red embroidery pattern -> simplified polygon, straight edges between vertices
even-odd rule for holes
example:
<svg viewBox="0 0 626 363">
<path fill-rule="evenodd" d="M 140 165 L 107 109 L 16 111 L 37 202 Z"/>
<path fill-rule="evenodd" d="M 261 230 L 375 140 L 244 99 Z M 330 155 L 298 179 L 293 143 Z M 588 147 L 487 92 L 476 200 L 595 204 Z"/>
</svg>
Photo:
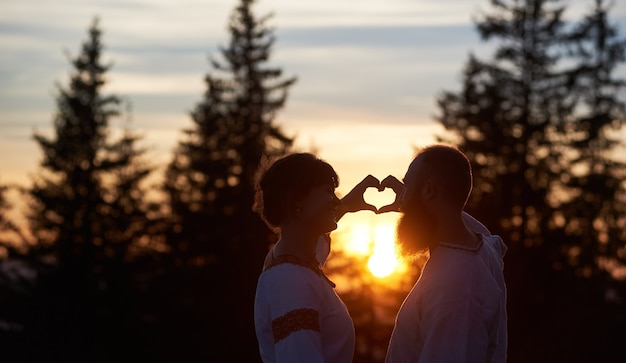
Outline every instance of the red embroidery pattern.
<svg viewBox="0 0 626 363">
<path fill-rule="evenodd" d="M 311 330 L 319 332 L 320 331 L 319 320 L 319 314 L 316 310 L 308 308 L 299 309 L 293 310 L 277 318 L 272 321 L 272 328 L 274 343 L 276 343 L 293 333 L 302 330 Z"/>
</svg>

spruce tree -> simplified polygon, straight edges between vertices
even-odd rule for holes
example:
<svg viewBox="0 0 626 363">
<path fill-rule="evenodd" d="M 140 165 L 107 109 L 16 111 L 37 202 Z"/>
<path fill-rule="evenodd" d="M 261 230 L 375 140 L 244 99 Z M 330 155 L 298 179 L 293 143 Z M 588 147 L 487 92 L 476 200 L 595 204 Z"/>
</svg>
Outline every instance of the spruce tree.
<svg viewBox="0 0 626 363">
<path fill-rule="evenodd" d="M 132 246 L 137 243 L 147 222 L 145 205 L 139 184 L 152 170 L 141 162 L 142 152 L 136 145 L 138 138 L 127 130 L 119 140 L 113 140 L 111 121 L 120 116 L 120 98 L 114 95 L 104 95 L 102 91 L 110 66 L 102 63 L 101 31 L 96 18 L 89 29 L 87 41 L 83 43 L 80 54 L 71 60 L 72 70 L 68 87 L 59 86 L 53 136 L 37 133 L 33 136 L 43 153 L 40 169 L 27 193 L 30 195 L 29 220 L 36 243 L 28 253 L 30 260 L 39 273 L 38 284 L 33 294 L 33 302 L 36 318 L 28 317 L 30 339 L 46 347 L 36 354 L 58 356 L 61 360 L 70 361 L 97 356 L 99 360 L 106 361 L 130 345 L 128 324 L 131 284 L 128 265 Z M 70 344 L 73 349 L 63 349 Z"/>
<path fill-rule="evenodd" d="M 31 242 L 28 238 L 25 232 L 25 226 L 15 222 L 10 214 L 13 210 L 14 206 L 8 201 L 8 194 L 13 188 L 7 185 L 0 185 L 0 311 L 5 312 L 4 316 L 0 315 L 0 320 L 11 321 L 11 316 L 10 309 L 7 309 L 5 304 L 11 300 L 13 295 L 27 288 L 31 283 L 24 278 L 24 274 L 28 275 L 30 271 L 20 271 L 25 258 L 25 252 Z"/>
<path fill-rule="evenodd" d="M 614 259 L 624 242 L 623 233 L 614 228 L 622 223 L 623 188 L 618 182 L 623 176 L 623 166 L 610 155 L 618 143 L 611 139 L 610 128 L 619 129 L 624 121 L 623 106 L 618 96 L 623 83 L 609 75 L 623 57 L 623 44 L 606 21 L 606 8 L 599 2 L 594 12 L 581 23 L 568 24 L 562 19 L 566 8 L 561 0 L 491 0 L 492 11 L 479 16 L 477 27 L 483 39 L 498 42 L 492 58 L 485 62 L 472 54 L 464 68 L 462 90 L 458 92 L 445 92 L 438 100 L 441 113 L 437 120 L 450 132 L 439 139 L 458 144 L 473 163 L 475 188 L 467 208 L 508 244 L 505 271 L 509 288 L 510 356 L 519 361 L 537 360 L 540 351 L 546 359 L 574 360 L 596 348 L 571 342 L 578 339 L 567 326 L 567 310 L 578 311 L 585 301 L 603 299 L 602 288 L 588 289 L 591 276 L 607 279 L 601 265 L 606 258 Z M 557 334 L 569 334 L 562 345 L 545 346 L 540 342 Z M 588 323 L 590 329 L 597 329 L 606 321 L 598 315 L 595 323 Z M 578 350 L 566 348 L 574 345 Z"/>
<path fill-rule="evenodd" d="M 571 70 L 561 65 L 567 50 L 562 41 L 567 36 L 562 18 L 564 7 L 547 0 L 494 1 L 492 14 L 482 14 L 482 18 L 476 25 L 483 40 L 498 40 L 498 46 L 491 61 L 485 62 L 471 55 L 464 71 L 462 92 L 445 92 L 438 101 L 442 115 L 437 119 L 456 137 L 447 141 L 458 141 L 459 147 L 468 155 L 473 165 L 475 186 L 469 209 L 496 233 L 501 235 L 509 245 L 509 260 L 506 272 L 510 283 L 520 286 L 520 290 L 513 290 L 511 294 L 519 293 L 521 299 L 539 295 L 554 283 L 550 277 L 551 261 L 560 251 L 555 241 L 543 239 L 557 202 L 551 192 L 553 184 L 564 171 L 561 127 L 572 114 L 574 106 L 568 96 Z M 527 265 L 532 261 L 534 268 L 528 271 Z"/>
<path fill-rule="evenodd" d="M 618 78 L 614 74 L 617 66 L 626 60 L 626 38 L 619 38 L 616 26 L 611 24 L 608 19 L 609 6 L 602 0 L 596 0 L 593 8 L 575 28 L 570 38 L 575 42 L 571 52 L 577 57 L 581 76 L 577 86 L 571 91 L 576 92 L 580 107 L 573 121 L 565 126 L 571 148 L 569 173 L 561 177 L 565 188 L 573 197 L 563 204 L 561 222 L 564 240 L 570 242 L 569 251 L 576 251 L 574 258 L 562 259 L 561 264 L 564 268 L 571 268 L 576 276 L 600 278 L 606 281 L 605 275 L 610 273 L 600 261 L 622 264 L 626 263 L 626 256 L 619 256 L 626 243 L 626 234 L 624 230 L 626 211 L 625 186 L 623 182 L 626 172 L 626 163 L 617 156 L 625 145 L 618 133 L 626 123 L 626 102 L 623 96 L 626 85 L 626 80 Z M 606 290 L 607 284 L 594 280 L 597 288 Z"/>
<path fill-rule="evenodd" d="M 28 242 L 28 240 L 24 234 L 23 226 L 18 225 L 11 217 L 10 214 L 14 207 L 9 201 L 7 196 L 12 187 L 5 185 L 0 185 L 0 261 L 8 259 L 13 255 L 18 254 L 19 256 L 19 250 L 23 250 Z"/>
<path fill-rule="evenodd" d="M 295 83 L 295 78 L 283 78 L 281 69 L 267 65 L 274 42 L 273 30 L 266 25 L 268 17 L 257 18 L 252 11 L 253 0 L 241 0 L 232 13 L 228 27 L 230 38 L 228 46 L 221 48 L 221 58 L 211 58 L 212 72 L 206 75 L 207 90 L 202 100 L 191 113 L 192 127 L 185 131 L 184 140 L 180 141 L 166 172 L 165 189 L 169 197 L 172 221 L 168 242 L 175 271 L 169 274 L 170 279 L 177 274 L 185 281 L 183 286 L 171 280 L 172 290 L 179 290 L 179 302 L 173 307 L 179 311 L 186 309 L 190 312 L 178 321 L 189 334 L 201 337 L 210 348 L 201 348 L 205 359 L 220 361 L 258 361 L 258 350 L 252 324 L 252 307 L 256 281 L 269 246 L 275 236 L 253 211 L 255 172 L 263 155 L 282 155 L 289 149 L 293 141 L 275 124 L 276 113 L 284 106 L 289 87 Z M 181 334 L 181 344 L 190 344 L 197 339 L 188 339 Z"/>
</svg>

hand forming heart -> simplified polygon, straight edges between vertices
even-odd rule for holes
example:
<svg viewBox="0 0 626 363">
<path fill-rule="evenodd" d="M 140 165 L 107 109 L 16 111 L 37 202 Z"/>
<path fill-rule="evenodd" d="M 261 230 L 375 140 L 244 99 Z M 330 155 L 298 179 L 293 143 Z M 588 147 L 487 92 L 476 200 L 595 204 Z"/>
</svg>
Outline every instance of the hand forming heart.
<svg viewBox="0 0 626 363">
<path fill-rule="evenodd" d="M 354 212 L 364 210 L 370 210 L 378 214 L 389 212 L 399 212 L 400 208 L 401 196 L 405 186 L 396 178 L 392 176 L 388 176 L 381 182 L 372 175 L 368 175 L 347 194 L 342 200 L 342 206 L 345 212 Z M 365 201 L 364 194 L 368 188 L 375 188 L 380 192 L 384 191 L 387 188 L 392 189 L 395 194 L 395 198 L 393 202 L 380 208 L 377 208 L 373 205 Z"/>
<path fill-rule="evenodd" d="M 363 195 L 365 202 L 376 207 L 378 209 L 374 212 L 378 213 L 382 208 L 393 204 L 396 198 L 396 194 L 389 188 L 381 189 L 373 187 L 374 188 L 367 188 Z"/>
<path fill-rule="evenodd" d="M 392 189 L 395 194 L 395 198 L 393 203 L 382 207 L 377 211 L 378 214 L 382 213 L 391 212 L 400 212 L 401 204 L 401 199 L 404 192 L 405 187 L 403 183 L 393 176 L 389 175 L 383 180 L 380 184 L 382 188 L 388 188 Z"/>
</svg>

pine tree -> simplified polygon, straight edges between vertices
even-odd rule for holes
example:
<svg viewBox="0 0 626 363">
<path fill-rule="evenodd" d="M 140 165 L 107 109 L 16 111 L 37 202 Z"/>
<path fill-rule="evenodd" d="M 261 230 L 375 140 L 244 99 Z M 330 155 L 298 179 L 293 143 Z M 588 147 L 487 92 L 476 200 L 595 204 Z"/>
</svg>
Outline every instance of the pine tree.
<svg viewBox="0 0 626 363">
<path fill-rule="evenodd" d="M 28 242 L 27 238 L 24 234 L 23 227 L 17 224 L 9 215 L 13 208 L 13 206 L 9 201 L 7 196 L 12 187 L 5 185 L 0 185 L 0 261 L 10 258 L 14 254 L 20 255 L 20 252 Z"/>
<path fill-rule="evenodd" d="M 446 93 L 438 100 L 442 113 L 438 121 L 460 138 L 460 146 L 473 161 L 476 181 L 474 201 L 483 201 L 484 205 L 494 205 L 499 216 L 487 216 L 488 224 L 497 230 L 516 231 L 507 236 L 512 244 L 526 244 L 531 246 L 541 242 L 536 239 L 543 218 L 542 211 L 535 210 L 530 206 L 546 201 L 549 189 L 549 182 L 556 173 L 546 166 L 556 166 L 559 152 L 550 148 L 554 141 L 555 133 L 554 128 L 564 121 L 565 113 L 570 106 L 560 93 L 565 85 L 564 72 L 557 70 L 555 66 L 561 55 L 561 40 L 563 36 L 562 7 L 546 10 L 545 0 L 533 0 L 520 2 L 492 1 L 497 16 L 485 16 L 483 21 L 478 23 L 478 29 L 484 40 L 494 38 L 502 40 L 491 65 L 471 56 L 464 73 L 463 91 L 459 93 Z M 487 195 L 497 195 L 500 200 L 485 201 Z"/>
<path fill-rule="evenodd" d="M 574 105 L 568 97 L 571 70 L 560 65 L 567 50 L 562 41 L 567 36 L 562 18 L 564 8 L 560 6 L 549 6 L 546 0 L 502 1 L 493 0 L 493 15 L 484 15 L 476 27 L 484 40 L 498 39 L 499 43 L 491 63 L 484 62 L 471 55 L 464 72 L 463 89 L 460 93 L 447 92 L 438 100 L 442 114 L 438 120 L 458 138 L 460 147 L 473 162 L 475 186 L 469 209 L 509 244 L 509 254 L 518 257 L 509 261 L 507 269 L 509 281 L 518 279 L 520 298 L 528 298 L 549 287 L 553 282 L 550 278 L 551 261 L 558 252 L 558 246 L 550 241 L 544 241 L 544 233 L 556 207 L 551 190 L 553 183 L 563 172 L 561 136 L 559 129 L 571 115 Z M 534 270 L 528 271 L 527 265 L 532 260 Z"/>
<path fill-rule="evenodd" d="M 564 239 L 571 242 L 570 250 L 580 251 L 575 255 L 573 263 L 564 259 L 561 265 L 574 268 L 576 276 L 601 277 L 611 271 L 597 263 L 599 259 L 625 264 L 626 258 L 619 253 L 626 243 L 626 234 L 624 230 L 626 210 L 625 187 L 622 181 L 626 175 L 626 164 L 615 156 L 625 145 L 616 133 L 626 124 L 626 105 L 622 95 L 626 86 L 626 80 L 615 78 L 615 68 L 626 60 L 626 38 L 619 38 L 617 28 L 608 21 L 609 7 L 601 0 L 596 0 L 593 9 L 576 27 L 571 38 L 576 42 L 572 52 L 579 58 L 579 68 L 583 74 L 576 89 L 581 109 L 572 123 L 568 124 L 566 129 L 572 149 L 569 173 L 561 177 L 570 194 L 576 196 L 562 206 Z M 606 283 L 596 283 L 598 288 L 606 288 Z"/>
<path fill-rule="evenodd" d="M 105 361 L 131 344 L 125 335 L 127 322 L 131 278 L 128 267 L 132 246 L 141 239 L 142 230 L 147 225 L 146 208 L 139 185 L 152 169 L 141 162 L 142 152 L 135 144 L 139 138 L 128 131 L 118 140 L 113 140 L 111 121 L 120 115 L 120 100 L 117 96 L 101 94 L 110 66 L 102 63 L 101 31 L 96 18 L 89 29 L 87 41 L 83 43 L 80 54 L 71 60 L 73 68 L 68 88 L 59 87 L 53 137 L 37 133 L 33 136 L 44 154 L 40 171 L 28 192 L 31 198 L 29 217 L 32 231 L 37 243 L 29 252 L 29 258 L 39 272 L 38 285 L 33 293 L 33 304 L 37 319 L 28 316 L 30 338 L 46 347 L 39 352 L 42 356 L 57 355 L 64 360 L 84 359 L 86 355 Z M 72 350 L 62 349 L 67 345 L 73 346 Z"/>
<path fill-rule="evenodd" d="M 10 215 L 14 207 L 8 200 L 8 194 L 13 188 L 7 185 L 0 185 L 0 310 L 6 312 L 10 315 L 7 310 L 1 308 L 11 297 L 15 292 L 25 289 L 30 283 L 19 270 L 24 259 L 24 254 L 31 241 L 26 237 L 24 226 L 17 223 Z M 0 316 L 0 321 L 11 317 L 8 316 Z"/>
<path fill-rule="evenodd" d="M 186 140 L 180 142 L 167 172 L 166 189 L 171 197 L 172 211 L 180 222 L 173 228 L 182 232 L 171 246 L 175 250 L 188 250 L 192 259 L 208 252 L 206 248 L 212 248 L 208 242 L 207 230 L 201 221 L 207 221 L 206 216 L 223 215 L 234 215 L 236 211 L 249 208 L 238 204 L 242 201 L 252 201 L 254 175 L 262 155 L 280 155 L 287 151 L 292 142 L 274 123 L 276 112 L 284 106 L 288 89 L 296 79 L 280 80 L 282 70 L 263 66 L 269 57 L 274 40 L 271 30 L 265 26 L 266 18 L 257 21 L 251 11 L 252 1 L 243 0 L 230 18 L 229 30 L 232 38 L 228 47 L 221 50 L 224 61 L 211 59 L 214 73 L 206 76 L 207 90 L 203 100 L 190 115 L 194 124 L 192 129 L 186 130 Z M 199 220 L 193 220 L 193 215 L 198 216 Z"/>
<path fill-rule="evenodd" d="M 605 20 L 606 10 L 599 4 L 594 13 L 577 27 L 562 20 L 566 8 L 557 0 L 491 0 L 493 11 L 489 14 L 482 13 L 476 26 L 483 39 L 499 41 L 491 61 L 482 61 L 472 54 L 464 70 L 462 91 L 446 92 L 439 99 L 441 114 L 437 120 L 451 132 L 440 140 L 457 143 L 473 163 L 475 187 L 468 209 L 508 243 L 505 272 L 509 286 L 510 356 L 520 361 L 536 360 L 535 352 L 543 352 L 545 359 L 578 359 L 589 345 L 572 343 L 576 338 L 567 326 L 569 309 L 576 311 L 592 296 L 597 302 L 602 296 L 602 289 L 589 290 L 584 287 L 594 285 L 578 277 L 602 277 L 602 258 L 616 258 L 616 248 L 624 244 L 624 236 L 615 227 L 624 223 L 620 213 L 624 204 L 614 201 L 624 191 L 617 181 L 623 177 L 623 167 L 609 155 L 617 144 L 610 136 L 610 128 L 620 128 L 624 121 L 623 105 L 617 96 L 623 82 L 609 76 L 616 64 L 623 61 L 623 41 L 611 37 Z M 562 343 L 578 347 L 563 355 L 563 346 L 545 346 L 539 343 L 559 332 L 573 335 L 564 338 Z M 598 314 L 597 325 L 588 325 L 593 331 L 604 324 Z M 545 336 L 534 334 L 538 331 L 545 332 Z"/>
<path fill-rule="evenodd" d="M 179 273 L 185 284 L 176 309 L 182 311 L 183 303 L 191 316 L 181 317 L 177 324 L 187 324 L 183 329 L 193 335 L 205 337 L 202 351 L 208 360 L 259 360 L 252 324 L 252 306 L 256 282 L 265 255 L 274 235 L 252 210 L 255 172 L 263 155 L 282 155 L 291 147 L 292 139 L 286 136 L 275 123 L 276 114 L 284 106 L 289 87 L 295 83 L 295 78 L 283 79 L 281 69 L 267 65 L 275 39 L 272 30 L 265 25 L 269 17 L 257 18 L 252 11 L 253 0 L 241 0 L 232 14 L 228 27 L 231 38 L 228 46 L 221 49 L 221 59 L 211 58 L 213 71 L 205 77 L 207 89 L 203 99 L 191 113 L 193 127 L 185 131 L 185 139 L 180 142 L 166 173 L 165 189 L 169 197 L 173 224 L 167 240 L 176 270 L 169 277 Z M 197 340 L 181 337 L 181 344 Z M 180 289 L 180 284 L 171 281 L 172 289 Z"/>
<path fill-rule="evenodd" d="M 122 136 L 107 147 L 109 162 L 108 167 L 110 180 L 105 191 L 104 198 L 107 203 L 107 236 L 108 244 L 106 248 L 109 254 L 122 257 L 126 261 L 130 261 L 150 251 L 146 239 L 153 239 L 159 235 L 159 223 L 162 222 L 158 214 L 159 206 L 155 201 L 149 202 L 148 193 L 151 189 L 146 187 L 146 180 L 155 169 L 154 165 L 146 161 L 146 148 L 139 148 L 137 144 L 143 139 L 141 135 L 130 130 L 130 120 L 128 120 L 122 130 Z M 130 102 L 126 113 L 130 115 Z"/>
</svg>

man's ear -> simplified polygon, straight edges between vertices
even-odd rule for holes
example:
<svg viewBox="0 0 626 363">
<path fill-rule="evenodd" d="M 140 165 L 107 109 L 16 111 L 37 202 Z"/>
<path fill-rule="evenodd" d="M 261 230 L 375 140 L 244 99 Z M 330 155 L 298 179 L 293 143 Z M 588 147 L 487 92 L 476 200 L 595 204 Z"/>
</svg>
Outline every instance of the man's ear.
<svg viewBox="0 0 626 363">
<path fill-rule="evenodd" d="M 431 178 L 427 178 L 424 183 L 422 189 L 422 196 L 424 200 L 429 200 L 435 197 L 437 189 L 433 179 Z"/>
</svg>

